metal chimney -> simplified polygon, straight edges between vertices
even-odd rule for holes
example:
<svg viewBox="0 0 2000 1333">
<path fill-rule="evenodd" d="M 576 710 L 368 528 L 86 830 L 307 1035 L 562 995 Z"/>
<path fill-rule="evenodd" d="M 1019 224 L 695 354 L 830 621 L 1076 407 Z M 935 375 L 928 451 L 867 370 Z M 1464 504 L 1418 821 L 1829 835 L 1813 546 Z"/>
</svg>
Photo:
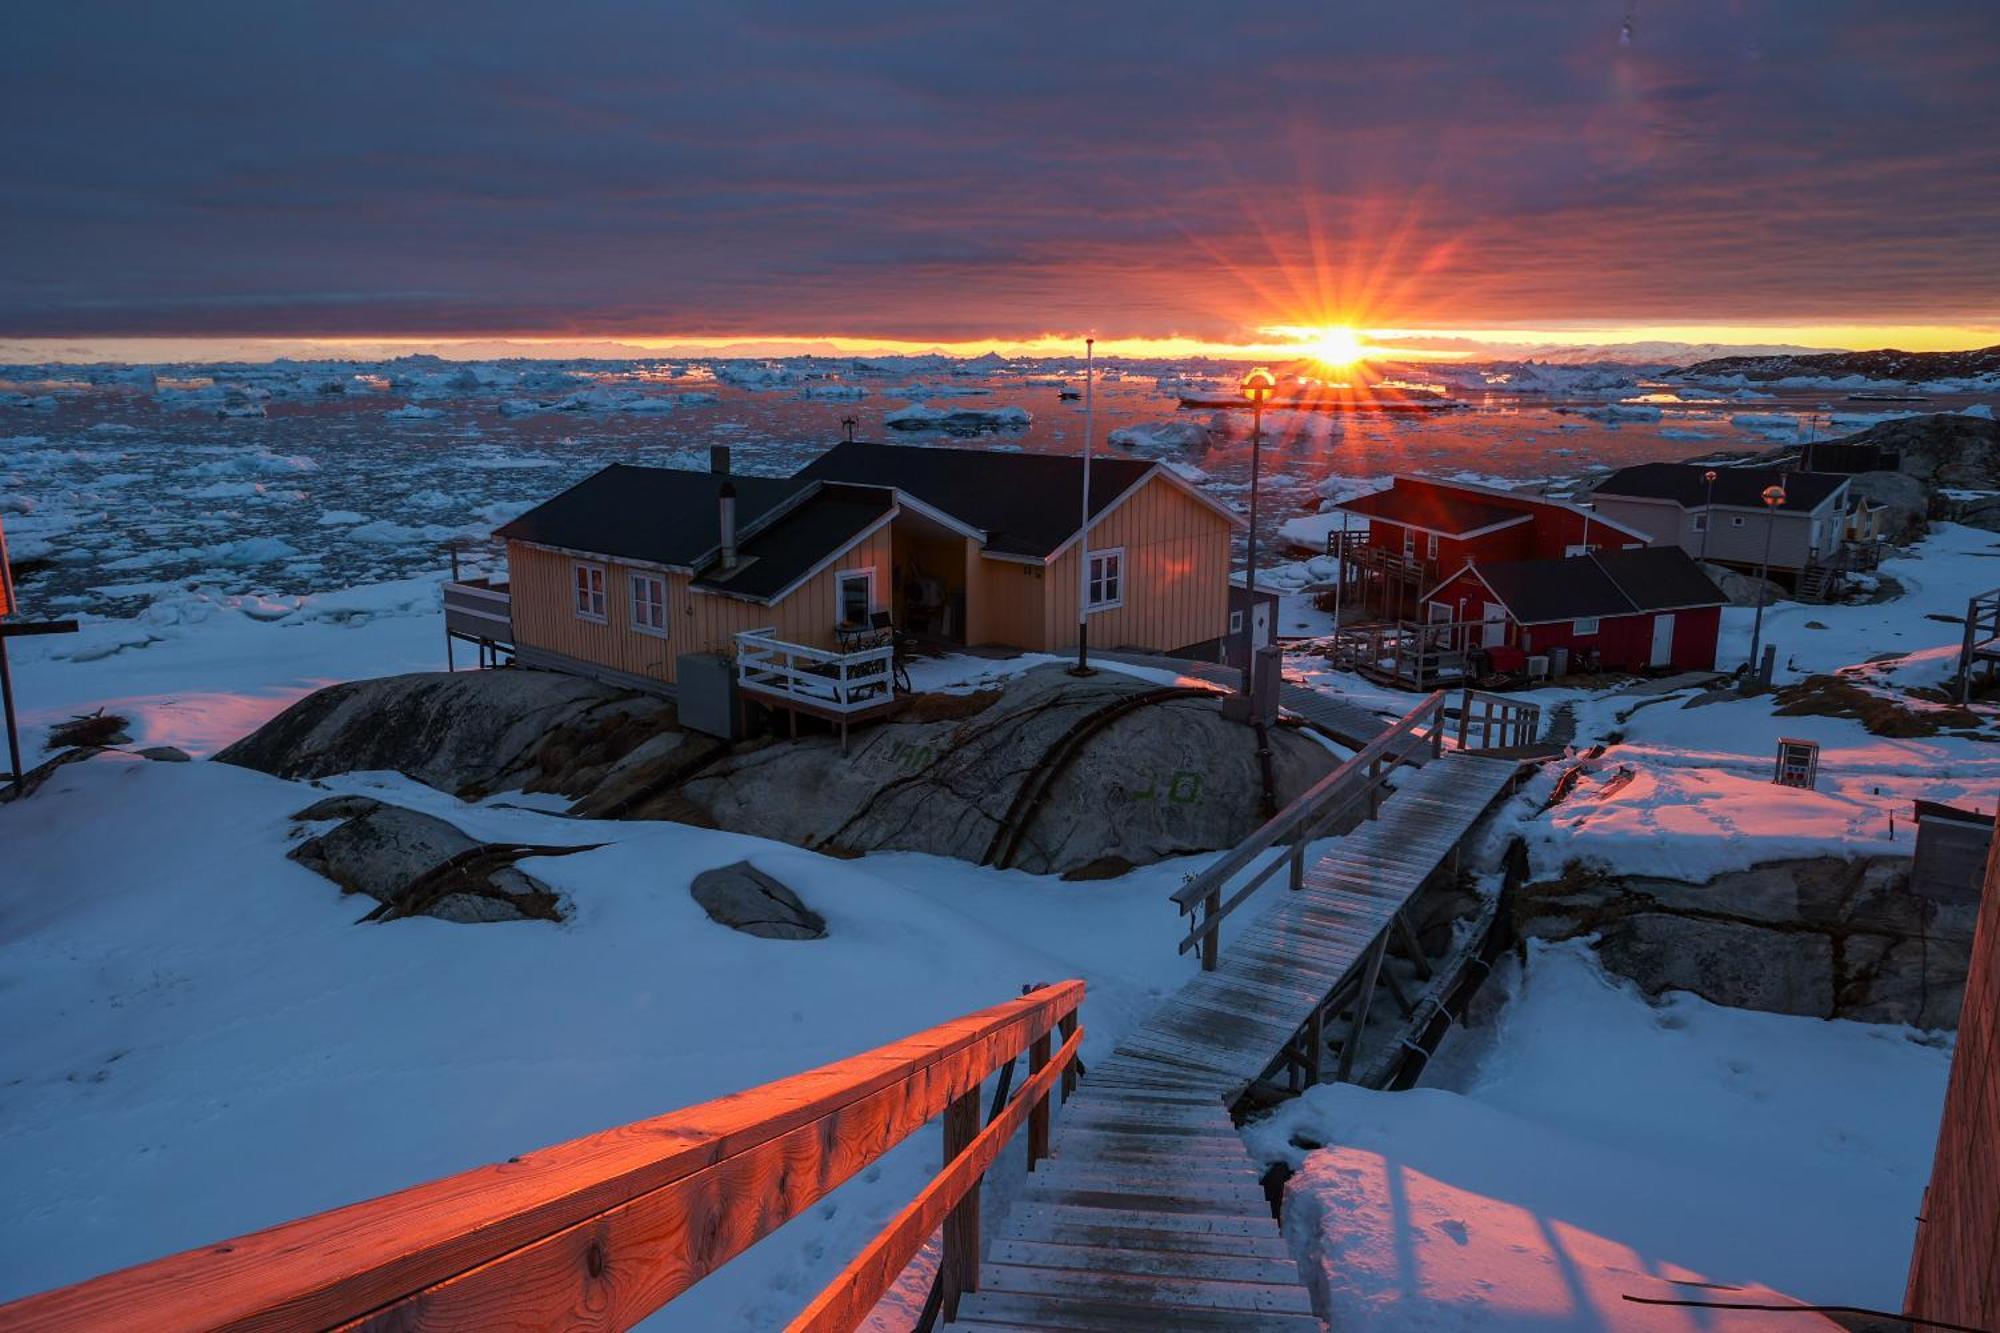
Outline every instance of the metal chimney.
<svg viewBox="0 0 2000 1333">
<path fill-rule="evenodd" d="M 719 489 L 718 510 L 720 553 L 720 567 L 725 572 L 733 570 L 737 563 L 736 528 L 736 492 L 732 481 L 725 479 Z M 726 449 L 723 449 L 724 459 L 726 465 Z"/>
<path fill-rule="evenodd" d="M 710 446 L 710 462 L 711 472 L 718 475 L 726 475 L 730 473 L 730 451 L 727 445 L 716 444 Z"/>
</svg>

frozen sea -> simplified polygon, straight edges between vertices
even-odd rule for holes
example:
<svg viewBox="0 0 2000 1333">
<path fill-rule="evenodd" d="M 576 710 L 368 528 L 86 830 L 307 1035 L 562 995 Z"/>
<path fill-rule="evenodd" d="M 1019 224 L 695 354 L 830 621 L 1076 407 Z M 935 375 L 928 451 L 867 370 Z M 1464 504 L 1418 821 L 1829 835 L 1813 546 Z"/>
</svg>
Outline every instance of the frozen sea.
<svg viewBox="0 0 2000 1333">
<path fill-rule="evenodd" d="M 859 438 L 1075 453 L 1085 440 L 1084 402 L 1061 396 L 1081 383 L 1073 363 L 979 364 L 918 357 L 901 361 L 451 363 L 410 357 L 396 362 L 209 366 L 0 368 L 0 508 L 26 605 L 39 614 L 131 615 L 192 579 L 218 592 L 289 596 L 418 576 L 444 567 L 446 542 L 480 542 L 497 524 L 610 462 L 703 467 L 709 444 L 729 444 L 738 471 L 785 475 L 843 436 L 849 417 Z M 1268 552 L 1281 522 L 1318 509 L 1325 495 L 1404 471 L 1513 482 L 1558 478 L 1625 464 L 1846 433 L 1898 413 L 1894 405 L 1846 403 L 1840 391 L 1680 386 L 1628 370 L 1544 368 L 1525 392 L 1487 382 L 1509 372 L 1458 365 L 1445 372 L 1444 387 L 1469 406 L 1443 413 L 1266 414 L 1259 527 Z M 1101 369 L 1094 397 L 1098 447 L 1167 460 L 1221 499 L 1245 508 L 1250 467 L 1249 414 L 1178 406 L 1181 391 L 1214 391 L 1234 379 L 1234 367 L 1116 366 Z M 1025 413 L 1025 424 L 897 429 L 886 421 L 914 402 L 940 412 Z M 1922 410 L 1955 410 L 1977 396 L 1940 396 Z"/>
</svg>

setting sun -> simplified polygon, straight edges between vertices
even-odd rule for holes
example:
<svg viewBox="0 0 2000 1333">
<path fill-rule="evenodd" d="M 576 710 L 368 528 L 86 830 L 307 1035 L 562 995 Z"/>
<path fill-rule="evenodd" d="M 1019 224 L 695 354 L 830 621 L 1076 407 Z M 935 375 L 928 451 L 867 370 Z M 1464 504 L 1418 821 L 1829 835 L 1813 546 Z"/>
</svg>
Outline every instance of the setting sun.
<svg viewBox="0 0 2000 1333">
<path fill-rule="evenodd" d="M 1315 331 L 1308 346 L 1308 352 L 1315 360 L 1331 368 L 1346 368 L 1362 360 L 1367 354 L 1366 343 L 1355 329 L 1345 326 L 1333 326 Z"/>
</svg>

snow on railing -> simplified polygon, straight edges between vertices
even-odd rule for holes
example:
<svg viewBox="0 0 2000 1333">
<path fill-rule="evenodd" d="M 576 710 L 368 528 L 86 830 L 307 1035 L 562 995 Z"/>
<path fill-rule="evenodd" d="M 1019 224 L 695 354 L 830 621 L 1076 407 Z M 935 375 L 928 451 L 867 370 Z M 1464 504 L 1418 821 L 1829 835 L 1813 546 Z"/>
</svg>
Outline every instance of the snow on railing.
<svg viewBox="0 0 2000 1333">
<path fill-rule="evenodd" d="M 743 690 L 839 714 L 856 712 L 888 702 L 894 693 L 892 644 L 844 653 L 791 643 L 775 637 L 775 626 L 737 633 L 735 637 L 738 684 Z"/>
</svg>

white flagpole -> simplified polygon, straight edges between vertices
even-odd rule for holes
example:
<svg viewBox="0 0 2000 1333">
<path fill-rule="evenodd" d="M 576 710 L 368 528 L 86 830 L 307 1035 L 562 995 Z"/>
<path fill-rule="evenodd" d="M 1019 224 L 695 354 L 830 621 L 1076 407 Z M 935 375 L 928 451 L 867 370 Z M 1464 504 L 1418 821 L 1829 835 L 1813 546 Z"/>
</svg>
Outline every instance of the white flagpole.
<svg viewBox="0 0 2000 1333">
<path fill-rule="evenodd" d="M 1085 428 L 1083 450 L 1081 522 L 1079 548 L 1078 659 L 1072 674 L 1083 675 L 1091 674 L 1087 653 L 1089 584 L 1090 580 L 1088 530 L 1091 516 L 1090 503 L 1091 490 L 1090 481 L 1091 454 L 1094 422 L 1094 338 L 1086 338 L 1086 355 Z"/>
</svg>

